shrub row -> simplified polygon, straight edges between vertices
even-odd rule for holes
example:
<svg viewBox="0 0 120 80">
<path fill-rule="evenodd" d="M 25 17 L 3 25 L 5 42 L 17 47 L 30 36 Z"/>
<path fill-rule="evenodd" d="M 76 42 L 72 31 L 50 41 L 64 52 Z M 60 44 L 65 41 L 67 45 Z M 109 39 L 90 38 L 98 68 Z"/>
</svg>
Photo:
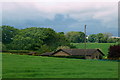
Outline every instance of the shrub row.
<svg viewBox="0 0 120 80">
<path fill-rule="evenodd" d="M 4 51 L 0 51 L 1 52 L 8 53 L 17 54 L 24 55 L 28 54 L 32 52 L 33 52 L 37 53 L 34 55 L 39 56 L 41 53 L 38 51 L 26 50 L 2 50 Z"/>
<path fill-rule="evenodd" d="M 24 50 L 4 50 L 1 52 L 12 53 L 28 53 L 32 51 Z"/>
</svg>

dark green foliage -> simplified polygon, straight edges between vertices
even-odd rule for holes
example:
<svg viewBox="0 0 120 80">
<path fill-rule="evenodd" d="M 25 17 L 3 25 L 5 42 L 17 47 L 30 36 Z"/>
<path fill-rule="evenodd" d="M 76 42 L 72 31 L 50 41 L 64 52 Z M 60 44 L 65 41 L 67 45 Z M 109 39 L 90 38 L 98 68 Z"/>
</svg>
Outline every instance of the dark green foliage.
<svg viewBox="0 0 120 80">
<path fill-rule="evenodd" d="M 57 32 L 60 34 L 64 34 L 64 32 Z"/>
<path fill-rule="evenodd" d="M 42 47 L 36 52 L 41 53 L 50 52 L 55 49 L 53 47 L 55 46 L 51 46 L 51 47 L 45 44 L 40 46 Z"/>
<path fill-rule="evenodd" d="M 2 43 L 7 44 L 12 42 L 13 41 L 13 37 L 19 32 L 19 30 L 15 28 L 10 26 L 4 26 L 6 25 L 0 27 L 2 27 Z"/>
<path fill-rule="evenodd" d="M 62 32 L 62 34 L 60 33 L 55 32 L 53 29 L 49 28 L 41 28 L 35 27 L 27 28 L 19 30 L 9 26 L 2 26 L 3 30 L 2 28 L 3 32 L 3 43 L 4 43 L 6 48 L 8 49 L 6 50 L 32 50 L 42 52 L 40 53 L 52 51 L 57 50 L 55 49 L 59 46 L 69 46 L 70 44 L 66 38 Z M 8 34 L 9 33 L 11 34 Z"/>
<path fill-rule="evenodd" d="M 58 46 L 66 46 L 70 46 L 70 42 L 69 41 L 64 35 L 64 34 L 57 33 L 57 36 L 56 41 Z M 61 45 L 61 44 L 62 44 L 63 45 Z"/>
<path fill-rule="evenodd" d="M 78 32 L 72 31 L 67 33 L 66 32 L 66 36 L 70 42 L 75 43 L 80 43 L 84 42 L 85 38 L 85 34 L 82 32 Z"/>
<path fill-rule="evenodd" d="M 46 45 L 48 40 L 49 42 L 49 38 L 50 36 L 53 37 L 49 34 L 53 34 L 48 32 L 50 31 L 47 29 L 46 31 L 44 28 L 40 28 L 32 27 L 30 28 L 22 29 L 19 34 L 15 36 L 13 41 L 12 44 L 9 45 L 16 45 L 11 48 L 16 49 L 21 50 L 19 49 L 24 50 L 36 50 L 40 49 L 43 44 L 46 43 Z"/>
<path fill-rule="evenodd" d="M 30 51 L 26 50 L 4 50 L 1 52 L 11 53 L 15 54 L 24 53 L 28 54 Z"/>
<path fill-rule="evenodd" d="M 97 36 L 98 35 L 92 34 L 90 36 L 89 34 L 88 41 L 91 42 L 96 42 Z"/>
<path fill-rule="evenodd" d="M 106 41 L 103 34 L 102 33 L 98 33 L 100 34 L 97 34 L 97 41 L 98 43 L 102 43 L 106 42 Z"/>
<path fill-rule="evenodd" d="M 1 46 L 0 50 L 7 50 L 6 46 L 4 44 L 0 43 L 0 48 Z"/>
<path fill-rule="evenodd" d="M 113 35 L 110 33 L 100 33 L 96 34 L 92 34 L 88 36 L 88 42 L 92 42 L 93 44 L 93 42 L 104 43 L 115 43 L 119 41 L 120 39 L 118 38 L 114 38 L 110 37 Z"/>
<path fill-rule="evenodd" d="M 120 44 L 116 45 L 110 46 L 108 56 L 108 58 L 113 59 L 119 59 L 120 57 Z"/>
<path fill-rule="evenodd" d="M 109 38 L 107 42 L 109 43 L 113 43 L 118 42 L 118 40 L 114 38 Z"/>
</svg>

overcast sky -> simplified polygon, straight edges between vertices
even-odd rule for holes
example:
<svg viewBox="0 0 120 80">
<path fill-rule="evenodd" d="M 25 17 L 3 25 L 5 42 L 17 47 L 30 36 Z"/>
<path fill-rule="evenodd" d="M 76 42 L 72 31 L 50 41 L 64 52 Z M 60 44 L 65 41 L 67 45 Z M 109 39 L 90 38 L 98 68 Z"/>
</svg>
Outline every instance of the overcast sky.
<svg viewBox="0 0 120 80">
<path fill-rule="evenodd" d="M 2 3 L 2 25 L 8 25 L 13 26 L 17 28 L 22 29 L 28 27 L 47 27 L 52 28 L 56 31 L 59 32 L 78 31 L 84 31 L 84 26 L 86 23 L 87 27 L 87 34 L 94 34 L 108 32 L 112 33 L 115 36 L 117 36 L 118 32 L 118 3 L 116 2 L 9 2 L 5 3 Z"/>
</svg>

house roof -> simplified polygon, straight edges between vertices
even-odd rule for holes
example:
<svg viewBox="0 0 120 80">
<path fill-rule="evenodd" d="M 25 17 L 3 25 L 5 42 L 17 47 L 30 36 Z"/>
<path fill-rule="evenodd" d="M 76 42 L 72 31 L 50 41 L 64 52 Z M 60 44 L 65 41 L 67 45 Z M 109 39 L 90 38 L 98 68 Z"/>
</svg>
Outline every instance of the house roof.
<svg viewBox="0 0 120 80">
<path fill-rule="evenodd" d="M 59 51 L 63 51 L 71 55 L 85 55 L 86 52 L 86 55 L 92 55 L 93 53 L 100 52 L 104 57 L 104 54 L 98 49 L 59 49 L 59 50 L 53 53 L 54 54 L 58 52 Z"/>
<path fill-rule="evenodd" d="M 60 49 L 54 52 L 47 52 L 40 55 L 43 56 L 49 56 L 54 54 L 60 51 L 62 51 L 70 55 L 77 55 L 75 56 L 80 55 L 85 55 L 86 52 L 86 55 L 92 55 L 94 53 L 100 52 L 104 57 L 104 54 L 98 49 Z"/>
</svg>

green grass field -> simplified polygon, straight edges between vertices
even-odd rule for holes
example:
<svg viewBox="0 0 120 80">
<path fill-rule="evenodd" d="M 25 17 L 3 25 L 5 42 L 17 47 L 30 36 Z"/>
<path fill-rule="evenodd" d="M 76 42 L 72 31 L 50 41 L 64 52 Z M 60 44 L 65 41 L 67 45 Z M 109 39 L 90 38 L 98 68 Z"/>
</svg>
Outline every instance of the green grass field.
<svg viewBox="0 0 120 80">
<path fill-rule="evenodd" d="M 47 57 L 35 56 L 21 55 L 9 54 L 3 53 L 3 75 L 2 73 L 3 78 L 117 78 L 118 76 L 118 62 L 109 61 L 91 60 L 73 59 L 63 58 Z"/>
<path fill-rule="evenodd" d="M 87 43 L 86 46 L 87 49 L 100 49 L 107 57 L 109 47 L 111 46 L 109 45 L 114 45 L 118 43 Z M 76 48 L 84 49 L 85 48 L 85 44 L 83 43 L 72 43 L 75 47 L 76 45 Z"/>
</svg>

